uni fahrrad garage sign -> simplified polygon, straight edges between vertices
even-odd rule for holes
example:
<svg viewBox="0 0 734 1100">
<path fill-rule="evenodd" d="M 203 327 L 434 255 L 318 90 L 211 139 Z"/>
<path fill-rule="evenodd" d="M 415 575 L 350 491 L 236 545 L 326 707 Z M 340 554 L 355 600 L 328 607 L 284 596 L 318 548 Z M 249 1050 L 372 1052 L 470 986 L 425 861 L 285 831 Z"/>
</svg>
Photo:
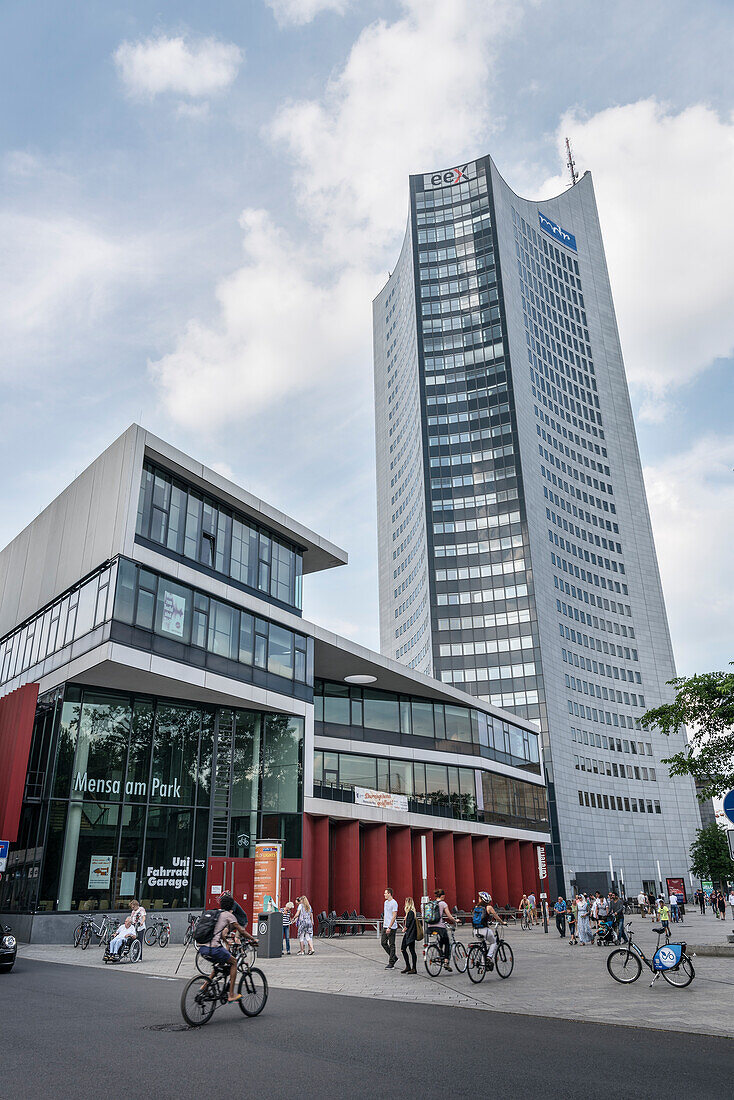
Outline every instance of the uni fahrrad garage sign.
<svg viewBox="0 0 734 1100">
<path fill-rule="evenodd" d="M 539 222 L 540 228 L 546 233 L 557 241 L 577 253 L 576 239 L 574 235 L 565 230 L 559 225 L 538 211 Z"/>
<path fill-rule="evenodd" d="M 181 889 L 189 885 L 190 869 L 190 857 L 173 857 L 171 867 L 160 867 L 148 866 L 146 870 L 147 886 L 152 887 L 170 887 L 176 889 Z"/>
<path fill-rule="evenodd" d="M 120 780 L 99 779 L 89 779 L 87 773 L 76 772 L 72 792 L 96 794 L 119 795 L 121 791 L 122 785 Z M 162 798 L 175 799 L 180 797 L 181 791 L 181 784 L 176 779 L 171 783 L 162 783 L 160 779 L 154 778 L 151 784 L 151 798 Z M 125 786 L 125 795 L 146 798 L 148 785 L 146 781 L 126 781 Z"/>
</svg>

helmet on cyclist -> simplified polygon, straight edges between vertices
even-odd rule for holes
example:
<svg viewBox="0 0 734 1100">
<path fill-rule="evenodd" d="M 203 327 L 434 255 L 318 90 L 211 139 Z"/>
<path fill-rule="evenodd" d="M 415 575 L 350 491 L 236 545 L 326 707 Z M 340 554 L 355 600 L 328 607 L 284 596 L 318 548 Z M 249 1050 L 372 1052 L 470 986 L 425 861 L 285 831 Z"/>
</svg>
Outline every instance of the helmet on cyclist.
<svg viewBox="0 0 734 1100">
<path fill-rule="evenodd" d="M 221 910 L 232 911 L 235 903 L 231 894 L 227 893 L 223 893 L 219 898 L 219 904 Z"/>
<path fill-rule="evenodd" d="M 488 892 L 484 891 L 480 891 L 478 895 L 479 899 L 483 902 L 488 903 L 492 901 L 491 896 Z"/>
</svg>

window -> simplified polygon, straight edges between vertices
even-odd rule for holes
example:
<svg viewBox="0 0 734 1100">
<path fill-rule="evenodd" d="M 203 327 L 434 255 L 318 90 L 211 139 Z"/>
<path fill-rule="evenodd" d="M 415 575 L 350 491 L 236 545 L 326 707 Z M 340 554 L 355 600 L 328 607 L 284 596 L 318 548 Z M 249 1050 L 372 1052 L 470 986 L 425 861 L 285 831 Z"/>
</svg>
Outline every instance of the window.
<svg viewBox="0 0 734 1100">
<path fill-rule="evenodd" d="M 396 732 L 400 732 L 400 722 L 397 696 L 390 693 L 381 693 L 364 689 L 364 724 L 365 728 Z"/>
</svg>

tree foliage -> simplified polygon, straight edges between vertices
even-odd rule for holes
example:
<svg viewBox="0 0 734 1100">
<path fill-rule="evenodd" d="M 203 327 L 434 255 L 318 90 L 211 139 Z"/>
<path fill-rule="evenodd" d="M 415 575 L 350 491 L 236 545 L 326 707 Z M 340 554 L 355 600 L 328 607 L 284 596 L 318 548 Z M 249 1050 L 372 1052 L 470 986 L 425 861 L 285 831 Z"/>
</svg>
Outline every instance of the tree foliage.
<svg viewBox="0 0 734 1100">
<path fill-rule="evenodd" d="M 723 794 L 734 787 L 734 672 L 728 671 L 706 673 L 688 678 L 677 678 L 668 682 L 676 689 L 676 696 L 672 702 L 647 711 L 640 720 L 644 729 L 658 728 L 664 734 L 677 733 L 684 725 L 689 727 L 690 740 L 686 749 L 663 761 L 668 764 L 671 775 L 691 775 L 700 785 L 698 797 L 702 800 Z"/>
<path fill-rule="evenodd" d="M 734 882 L 734 861 L 730 858 L 726 830 L 716 824 L 697 830 L 695 842 L 690 847 L 691 871 L 701 879 L 708 879 L 712 882 Z"/>
</svg>

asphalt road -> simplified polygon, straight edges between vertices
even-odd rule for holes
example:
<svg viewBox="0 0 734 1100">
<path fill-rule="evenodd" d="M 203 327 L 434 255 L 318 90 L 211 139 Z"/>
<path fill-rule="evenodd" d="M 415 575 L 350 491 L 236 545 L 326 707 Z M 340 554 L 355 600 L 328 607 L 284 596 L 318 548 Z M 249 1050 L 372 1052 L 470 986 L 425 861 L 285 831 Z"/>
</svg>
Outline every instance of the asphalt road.
<svg viewBox="0 0 734 1100">
<path fill-rule="evenodd" d="M 693 1093 L 697 1100 L 730 1095 L 734 1043 L 727 1039 L 508 1014 L 272 989 L 264 1012 L 255 1020 L 246 1019 L 235 1005 L 220 1008 L 204 1029 L 184 1030 L 178 1006 L 183 982 L 142 975 L 127 967 L 111 972 L 20 959 L 11 975 L 0 975 L 0 1097 L 4 1100 L 68 1097 L 75 1100 L 130 1095 L 139 1100 L 198 1097 L 317 1097 L 321 1100 L 424 1095 L 463 1098 L 478 1090 L 503 1099 L 549 1093 L 576 1096 L 582 1092 L 622 1098 L 666 1098 Z"/>
</svg>

